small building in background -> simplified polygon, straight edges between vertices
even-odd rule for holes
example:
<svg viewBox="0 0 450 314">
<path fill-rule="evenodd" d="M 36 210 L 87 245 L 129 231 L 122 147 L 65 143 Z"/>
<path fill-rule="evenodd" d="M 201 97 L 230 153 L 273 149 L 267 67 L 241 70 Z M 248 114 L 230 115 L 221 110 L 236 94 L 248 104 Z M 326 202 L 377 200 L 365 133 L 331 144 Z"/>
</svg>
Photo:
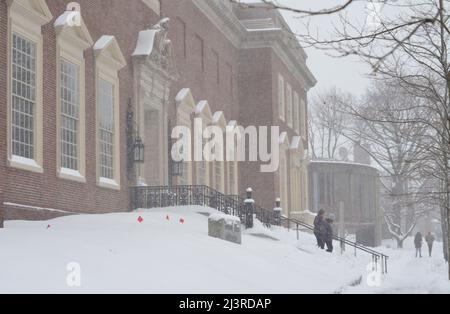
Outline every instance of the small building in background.
<svg viewBox="0 0 450 314">
<path fill-rule="evenodd" d="M 377 169 L 369 165 L 360 163 L 344 161 L 316 160 L 310 163 L 309 168 L 310 194 L 310 202 L 311 210 L 316 213 L 321 209 L 325 209 L 327 213 L 336 215 L 335 227 L 340 236 L 344 236 L 355 235 L 357 242 L 367 246 L 375 247 L 380 245 L 382 240 L 382 226 L 383 222 L 379 199 L 380 197 L 380 184 L 379 173 Z"/>
</svg>

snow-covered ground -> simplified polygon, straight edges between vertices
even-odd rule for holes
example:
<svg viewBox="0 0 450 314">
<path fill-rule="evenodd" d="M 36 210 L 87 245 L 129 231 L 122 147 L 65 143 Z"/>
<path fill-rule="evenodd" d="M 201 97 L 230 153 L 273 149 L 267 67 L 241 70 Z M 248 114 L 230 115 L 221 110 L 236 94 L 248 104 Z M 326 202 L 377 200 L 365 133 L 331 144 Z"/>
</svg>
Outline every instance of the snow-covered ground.
<svg viewBox="0 0 450 314">
<path fill-rule="evenodd" d="M 342 256 L 339 251 L 331 255 L 317 249 L 312 235 L 300 232 L 300 242 L 296 238 L 296 232 L 288 232 L 282 229 L 268 230 L 257 224 L 255 228 L 244 233 L 242 246 L 207 237 L 207 216 L 215 211 L 207 208 L 195 207 L 179 207 L 181 208 L 147 210 L 131 213 L 100 215 L 85 215 L 65 217 L 46 222 L 6 222 L 6 229 L 0 229 L 0 293 L 192 293 L 196 294 L 219 293 L 269 294 L 274 293 L 361 293 L 384 292 L 450 292 L 450 284 L 445 280 L 446 266 L 442 258 L 415 260 L 409 249 L 404 252 L 386 249 L 391 256 L 390 264 L 392 272 L 385 278 L 380 287 L 371 288 L 366 285 L 366 277 L 371 274 L 366 269 L 372 258 L 361 253 L 356 259 L 350 249 Z M 79 274 L 80 286 L 71 287 L 66 283 L 76 283 Z M 405 277 L 413 271 L 417 277 Z M 361 282 L 356 288 L 348 287 Z M 137 221 L 141 215 L 143 222 Z"/>
</svg>

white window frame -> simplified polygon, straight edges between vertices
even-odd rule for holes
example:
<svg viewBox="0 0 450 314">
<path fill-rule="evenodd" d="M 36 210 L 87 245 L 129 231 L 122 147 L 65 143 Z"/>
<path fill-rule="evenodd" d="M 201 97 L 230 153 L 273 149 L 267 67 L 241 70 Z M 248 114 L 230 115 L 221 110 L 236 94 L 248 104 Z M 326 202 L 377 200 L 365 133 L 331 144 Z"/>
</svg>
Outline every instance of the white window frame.
<svg viewBox="0 0 450 314">
<path fill-rule="evenodd" d="M 294 92 L 294 110 L 293 114 L 294 118 L 294 128 L 298 135 L 299 134 L 300 136 L 300 101 L 299 96 L 297 92 Z"/>
<path fill-rule="evenodd" d="M 100 70 L 97 73 L 97 81 L 96 85 L 97 97 L 97 142 L 97 162 L 98 180 L 98 184 L 102 187 L 116 189 L 120 189 L 120 129 L 119 125 L 120 121 L 119 100 L 119 80 L 107 73 Z M 102 80 L 112 85 L 113 91 L 113 96 L 114 100 L 113 107 L 114 123 L 113 138 L 113 178 L 105 178 L 101 176 L 100 131 L 100 97 L 100 81 Z"/>
<path fill-rule="evenodd" d="M 60 25 L 56 27 L 57 39 L 57 132 L 57 171 L 59 178 L 84 183 L 86 182 L 86 137 L 85 80 L 85 64 L 84 51 L 93 45 L 93 41 L 83 21 L 81 20 L 83 26 L 75 28 L 69 25 Z M 78 103 L 79 109 L 77 135 L 77 169 L 71 169 L 62 167 L 61 137 L 61 122 L 62 118 L 61 105 L 61 64 L 62 60 L 78 67 Z"/>
<path fill-rule="evenodd" d="M 285 121 L 285 82 L 283 77 L 280 73 L 278 79 L 278 108 L 279 118 L 283 121 Z"/>
<path fill-rule="evenodd" d="M 43 164 L 43 39 L 41 27 L 49 22 L 53 18 L 44 0 L 8 0 L 8 20 L 7 61 L 8 74 L 7 83 L 7 152 L 8 166 L 17 169 L 38 173 L 44 173 Z M 13 33 L 21 37 L 32 42 L 36 45 L 35 83 L 35 98 L 33 124 L 34 129 L 33 136 L 33 159 L 12 155 L 12 55 L 13 43 L 12 45 Z"/>
<path fill-rule="evenodd" d="M 94 53 L 96 57 L 96 145 L 97 183 L 100 187 L 110 189 L 117 190 L 121 189 L 121 170 L 120 123 L 121 118 L 120 113 L 120 87 L 119 72 L 126 64 L 126 62 L 116 40 L 113 36 L 102 36 L 94 46 Z M 99 107 L 100 101 L 99 96 L 100 80 L 104 80 L 112 85 L 114 90 L 114 142 L 113 171 L 114 177 L 113 179 L 101 177 L 100 158 L 100 130 Z"/>
<path fill-rule="evenodd" d="M 307 136 L 306 134 L 308 133 L 306 131 L 307 127 L 307 122 L 306 124 L 307 119 L 306 114 L 307 116 L 306 107 L 306 102 L 302 97 L 301 101 L 300 110 L 300 134 L 303 139 L 306 140 Z"/>
<path fill-rule="evenodd" d="M 286 85 L 286 119 L 288 126 L 292 128 L 293 126 L 293 102 L 292 91 L 292 87 L 288 82 Z"/>
</svg>

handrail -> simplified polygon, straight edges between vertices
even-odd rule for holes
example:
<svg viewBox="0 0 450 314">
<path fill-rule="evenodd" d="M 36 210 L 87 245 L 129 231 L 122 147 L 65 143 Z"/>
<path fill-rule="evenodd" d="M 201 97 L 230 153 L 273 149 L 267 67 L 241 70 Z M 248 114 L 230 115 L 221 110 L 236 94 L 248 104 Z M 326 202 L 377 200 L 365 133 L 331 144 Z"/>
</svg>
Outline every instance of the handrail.
<svg viewBox="0 0 450 314">
<path fill-rule="evenodd" d="M 350 246 L 355 248 L 355 250 L 358 250 L 371 254 L 373 258 L 374 270 L 377 270 L 379 260 L 381 263 L 381 269 L 383 274 L 388 273 L 388 265 L 387 263 L 389 258 L 390 257 L 382 253 L 374 250 L 362 245 L 344 238 L 334 235 L 333 234 L 333 239 L 340 242 L 342 244 L 344 243 Z M 288 218 L 283 216 L 281 220 L 287 221 L 287 228 L 289 228 L 290 224 L 296 224 L 297 226 L 301 226 L 310 230 L 313 231 L 315 230 L 314 226 L 308 224 L 296 219 Z"/>
<path fill-rule="evenodd" d="M 132 209 L 177 206 L 199 205 L 211 207 L 227 214 L 239 217 L 242 222 L 246 224 L 247 216 L 245 209 L 245 200 L 238 196 L 228 196 L 206 185 L 182 185 L 178 186 L 172 186 L 132 187 Z M 254 213 L 257 219 L 267 227 L 274 225 L 284 226 L 289 229 L 292 224 L 296 225 L 298 230 L 300 225 L 301 226 L 314 232 L 314 226 L 308 224 L 299 220 L 280 216 L 276 217 L 273 212 L 254 204 Z M 333 235 L 333 239 L 347 245 L 355 248 L 355 256 L 356 254 L 356 249 L 372 255 L 373 267 L 376 272 L 381 261 L 382 274 L 387 273 L 387 266 L 388 256 L 357 243 L 338 236 Z"/>
</svg>

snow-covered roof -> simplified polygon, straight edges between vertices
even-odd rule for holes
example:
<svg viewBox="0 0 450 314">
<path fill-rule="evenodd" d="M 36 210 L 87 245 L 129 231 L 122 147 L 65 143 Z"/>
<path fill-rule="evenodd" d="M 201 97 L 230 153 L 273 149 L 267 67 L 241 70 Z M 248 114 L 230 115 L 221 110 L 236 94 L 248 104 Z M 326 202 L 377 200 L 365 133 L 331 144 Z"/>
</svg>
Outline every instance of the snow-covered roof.
<svg viewBox="0 0 450 314">
<path fill-rule="evenodd" d="M 310 163 L 311 165 L 318 164 L 332 164 L 337 165 L 354 166 L 365 167 L 370 168 L 374 170 L 378 171 L 380 170 L 371 165 L 364 164 L 350 161 L 329 160 L 327 160 L 329 159 L 320 159 L 316 160 L 311 160 Z"/>
</svg>

